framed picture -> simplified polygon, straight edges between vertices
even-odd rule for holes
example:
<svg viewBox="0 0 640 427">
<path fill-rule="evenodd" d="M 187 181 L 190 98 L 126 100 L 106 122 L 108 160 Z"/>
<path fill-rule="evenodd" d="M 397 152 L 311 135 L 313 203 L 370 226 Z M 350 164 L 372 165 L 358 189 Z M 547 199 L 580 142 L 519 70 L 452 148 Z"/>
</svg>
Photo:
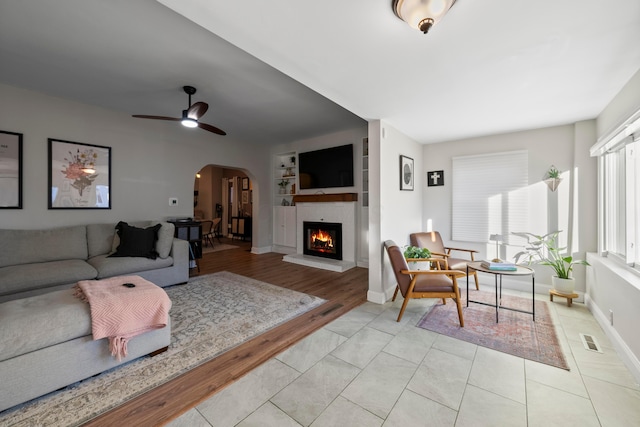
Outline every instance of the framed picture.
<svg viewBox="0 0 640 427">
<path fill-rule="evenodd" d="M 242 190 L 249 190 L 249 178 L 247 177 L 243 177 L 242 180 Z"/>
<path fill-rule="evenodd" d="M 444 173 L 443 169 L 438 171 L 429 171 L 427 174 L 427 180 L 428 186 L 443 186 L 444 184 Z"/>
<path fill-rule="evenodd" d="M 242 204 L 248 204 L 249 202 L 249 192 L 248 190 L 244 190 L 243 192 L 242 190 Z"/>
<path fill-rule="evenodd" d="M 413 191 L 414 189 L 414 160 L 406 156 L 400 155 L 400 190 Z"/>
<path fill-rule="evenodd" d="M 111 148 L 107 147 L 48 138 L 49 176 L 48 209 L 111 209 Z"/>
<path fill-rule="evenodd" d="M 22 209 L 22 145 L 23 135 L 19 133 L 15 133 L 6 131 L 0 131 L 0 208 L 5 209 Z"/>
</svg>

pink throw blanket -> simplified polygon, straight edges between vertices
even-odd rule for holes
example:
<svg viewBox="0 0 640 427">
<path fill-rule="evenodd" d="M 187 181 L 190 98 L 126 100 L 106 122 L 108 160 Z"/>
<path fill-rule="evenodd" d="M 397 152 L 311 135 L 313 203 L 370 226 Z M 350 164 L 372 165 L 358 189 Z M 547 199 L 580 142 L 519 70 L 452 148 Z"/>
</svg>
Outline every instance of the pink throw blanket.
<svg viewBox="0 0 640 427">
<path fill-rule="evenodd" d="M 107 337 L 109 341 L 111 354 L 120 360 L 127 355 L 127 344 L 130 338 L 148 331 L 165 327 L 168 321 L 168 313 L 171 306 L 171 301 L 164 290 L 158 286 L 138 276 L 121 276 L 100 280 L 93 280 L 79 281 L 75 287 L 74 295 L 90 304 L 93 340 L 98 340 Z M 124 287 L 123 283 L 133 283 L 136 287 Z"/>
</svg>

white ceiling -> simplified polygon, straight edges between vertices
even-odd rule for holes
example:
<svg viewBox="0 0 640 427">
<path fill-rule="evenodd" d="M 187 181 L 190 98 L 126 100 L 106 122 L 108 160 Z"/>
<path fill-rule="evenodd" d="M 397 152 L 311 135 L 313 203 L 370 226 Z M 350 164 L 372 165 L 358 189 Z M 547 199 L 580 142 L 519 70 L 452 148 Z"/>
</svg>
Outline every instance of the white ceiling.
<svg viewBox="0 0 640 427">
<path fill-rule="evenodd" d="M 353 127 L 367 119 L 382 119 L 418 142 L 428 143 L 563 124 L 596 117 L 640 67 L 640 0 L 482 0 L 458 0 L 446 17 L 425 36 L 409 27 L 393 15 L 390 0 L 325 0 L 321 1 L 279 0 L 135 0 L 55 0 L 0 0 L 0 81 L 132 114 L 179 115 L 188 102 L 180 87 L 188 83 L 199 88 L 193 100 L 209 102 L 210 110 L 201 120 L 224 129 L 235 138 L 264 143 L 286 142 Z M 190 19 L 174 13 L 161 3 Z"/>
</svg>

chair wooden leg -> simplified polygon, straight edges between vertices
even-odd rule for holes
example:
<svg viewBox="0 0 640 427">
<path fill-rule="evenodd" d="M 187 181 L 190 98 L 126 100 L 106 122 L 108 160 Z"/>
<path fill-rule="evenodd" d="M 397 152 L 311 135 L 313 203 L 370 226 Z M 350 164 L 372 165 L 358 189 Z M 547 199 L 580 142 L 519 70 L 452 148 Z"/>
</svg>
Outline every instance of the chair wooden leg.
<svg viewBox="0 0 640 427">
<path fill-rule="evenodd" d="M 464 322 L 462 308 L 461 302 L 459 297 L 455 300 L 456 302 L 459 319 L 460 325 L 462 327 L 464 327 Z"/>
<path fill-rule="evenodd" d="M 476 290 L 479 290 L 479 282 L 477 272 L 475 272 L 473 273 L 475 282 Z"/>
<path fill-rule="evenodd" d="M 442 304 L 445 305 L 446 305 L 446 298 L 442 298 Z"/>
<path fill-rule="evenodd" d="M 396 288 L 393 295 L 392 302 L 395 301 L 397 295 L 399 291 L 399 286 L 396 286 Z"/>
<path fill-rule="evenodd" d="M 464 322 L 462 308 L 460 293 L 458 288 L 455 288 L 455 300 L 457 307 L 460 325 L 462 327 L 464 327 Z"/>
<path fill-rule="evenodd" d="M 397 322 L 400 322 L 401 319 L 407 306 L 409 300 L 411 299 L 409 295 L 408 295 L 406 296 L 405 297 L 402 306 L 397 319 Z"/>
</svg>

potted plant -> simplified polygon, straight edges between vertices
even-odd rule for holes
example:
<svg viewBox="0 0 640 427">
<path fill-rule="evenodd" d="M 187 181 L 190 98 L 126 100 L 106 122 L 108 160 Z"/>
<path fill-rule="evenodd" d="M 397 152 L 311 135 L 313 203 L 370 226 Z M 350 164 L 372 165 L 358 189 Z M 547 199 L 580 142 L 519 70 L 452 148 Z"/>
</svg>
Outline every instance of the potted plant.
<svg viewBox="0 0 640 427">
<path fill-rule="evenodd" d="M 286 188 L 289 183 L 289 180 L 287 179 L 282 179 L 278 184 L 280 188 L 280 194 L 286 194 Z"/>
<path fill-rule="evenodd" d="M 511 233 L 527 239 L 527 245 L 524 250 L 518 253 L 514 256 L 516 264 L 522 259 L 527 261 L 529 265 L 535 262 L 544 265 L 550 266 L 555 271 L 555 276 L 552 276 L 552 284 L 554 289 L 560 293 L 569 294 L 573 293 L 575 286 L 575 280 L 571 275 L 574 265 L 591 265 L 585 260 L 576 260 L 571 256 L 563 256 L 562 252 L 567 248 L 558 248 L 558 236 L 561 231 L 556 231 L 542 236 L 529 233 Z"/>
<path fill-rule="evenodd" d="M 406 246 L 404 252 L 404 256 L 411 270 L 420 270 L 419 264 L 423 261 L 413 261 L 419 259 L 427 259 L 431 258 L 431 253 L 429 249 L 425 248 L 421 248 L 414 246 Z"/>
<path fill-rule="evenodd" d="M 560 176 L 560 171 L 552 164 L 547 171 L 543 180 L 548 186 L 551 191 L 555 191 L 558 187 L 562 179 Z"/>
</svg>

